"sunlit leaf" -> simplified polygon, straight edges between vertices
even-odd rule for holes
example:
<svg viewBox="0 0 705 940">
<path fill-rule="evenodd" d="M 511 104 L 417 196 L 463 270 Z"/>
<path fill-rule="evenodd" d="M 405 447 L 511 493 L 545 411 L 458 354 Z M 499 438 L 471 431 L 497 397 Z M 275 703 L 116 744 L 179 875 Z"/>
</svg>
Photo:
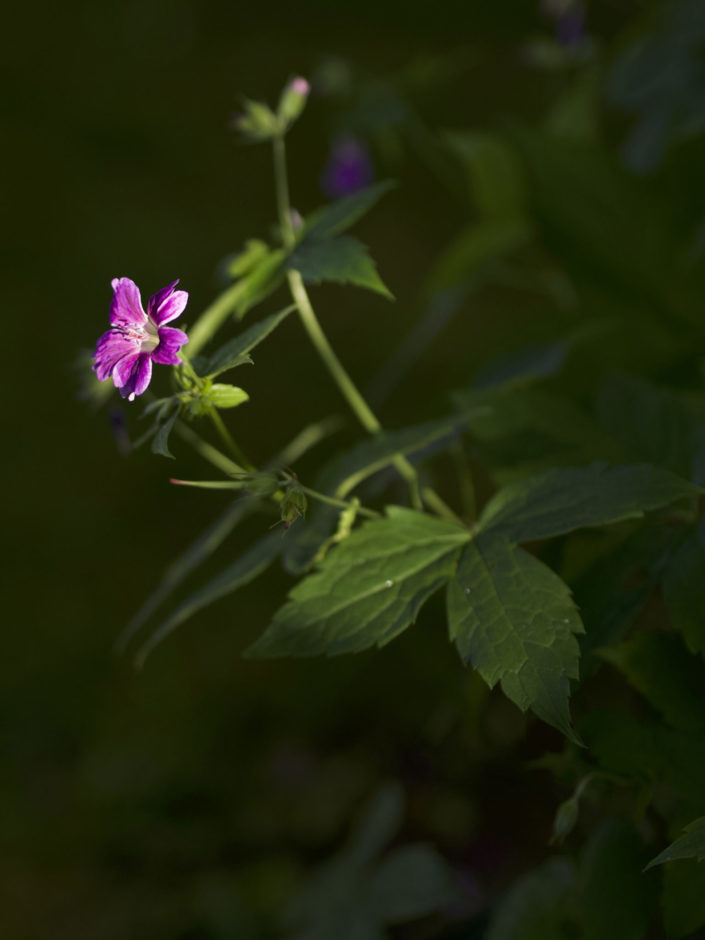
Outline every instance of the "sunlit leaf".
<svg viewBox="0 0 705 940">
<path fill-rule="evenodd" d="M 338 235 L 352 226 L 370 210 L 379 200 L 396 185 L 393 181 L 381 181 L 314 211 L 306 218 L 304 232 L 306 236 L 320 238 Z"/>
<path fill-rule="evenodd" d="M 568 707 L 570 680 L 578 677 L 579 648 L 575 635 L 584 630 L 568 586 L 552 571 L 536 558 L 503 537 L 488 533 L 478 537 L 463 550 L 456 572 L 447 589 L 449 632 L 464 662 L 470 662 L 491 688 L 499 682 L 504 693 L 523 710 L 530 708 L 540 717 L 574 739 Z"/>
<path fill-rule="evenodd" d="M 338 236 L 333 238 L 318 239 L 306 238 L 296 247 L 289 258 L 287 265 L 290 269 L 299 271 L 304 280 L 315 284 L 326 282 L 348 283 L 377 292 L 388 298 L 393 297 L 381 279 L 366 247 L 356 239 L 350 236 Z"/>
<path fill-rule="evenodd" d="M 510 484 L 498 492 L 488 503 L 478 523 L 479 530 L 495 532 L 517 542 L 546 538 L 589 526 L 600 526 L 642 517 L 645 512 L 662 508 L 680 500 L 697 496 L 700 491 L 696 486 L 667 471 L 646 465 L 608 467 L 605 463 L 596 463 L 589 466 L 550 470 L 538 476 Z"/>
<path fill-rule="evenodd" d="M 468 531 L 452 523 L 416 511 L 389 506 L 386 518 L 369 521 L 327 555 L 319 570 L 305 579 L 291 591 L 289 600 L 276 614 L 270 626 L 248 652 L 252 656 L 312 655 L 322 653 L 333 655 L 384 645 L 414 621 L 422 604 L 445 583 L 453 571 L 458 551 L 470 536 Z"/>
</svg>

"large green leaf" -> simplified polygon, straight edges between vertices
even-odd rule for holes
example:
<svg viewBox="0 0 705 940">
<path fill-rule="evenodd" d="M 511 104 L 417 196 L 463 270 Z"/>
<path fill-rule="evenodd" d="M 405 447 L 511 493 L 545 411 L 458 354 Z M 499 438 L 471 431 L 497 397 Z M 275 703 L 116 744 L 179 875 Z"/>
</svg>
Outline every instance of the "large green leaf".
<svg viewBox="0 0 705 940">
<path fill-rule="evenodd" d="M 214 377 L 235 366 L 248 361 L 247 354 L 267 337 L 296 307 L 292 305 L 254 324 L 222 347 L 210 357 L 204 370 L 204 375 Z"/>
<path fill-rule="evenodd" d="M 568 587 L 557 575 L 536 558 L 502 537 L 487 532 L 465 547 L 447 593 L 449 630 L 464 662 L 471 662 L 491 688 L 499 681 L 505 694 L 523 710 L 530 708 L 540 717 L 574 739 L 568 707 L 570 680 L 578 677 L 579 648 L 575 635 L 584 631 Z"/>
<path fill-rule="evenodd" d="M 263 635 L 247 652 L 253 656 L 336 654 L 359 651 L 374 645 L 384 645 L 414 621 L 421 606 L 452 574 L 459 549 L 470 539 L 470 532 L 457 525 L 416 511 L 389 506 L 386 518 L 367 522 L 326 557 L 319 571 L 306 578 L 291 591 L 289 601 L 279 610 Z"/>
<path fill-rule="evenodd" d="M 252 581 L 268 567 L 281 551 L 282 545 L 281 532 L 271 532 L 255 543 L 215 578 L 184 601 L 142 646 L 136 657 L 137 664 L 141 666 L 153 648 L 182 623 L 201 609 Z"/>
<path fill-rule="evenodd" d="M 392 180 L 381 181 L 314 211 L 306 219 L 304 232 L 306 237 L 322 238 L 337 235 L 349 228 L 369 211 L 379 200 L 383 196 L 396 185 Z"/>
<path fill-rule="evenodd" d="M 705 815 L 685 826 L 683 834 L 648 863 L 647 869 L 673 860 L 692 859 L 705 860 Z"/>
<path fill-rule="evenodd" d="M 366 247 L 356 239 L 350 236 L 340 236 L 332 238 L 305 238 L 294 250 L 290 256 L 287 265 L 291 269 L 298 270 L 305 281 L 316 283 L 327 282 L 348 283 L 372 290 L 392 299 L 391 294 L 381 279 Z"/>
<path fill-rule="evenodd" d="M 682 634 L 691 652 L 705 653 L 705 520 L 691 532 L 670 562 L 666 572 L 663 587 L 664 597 L 673 624 Z"/>
<path fill-rule="evenodd" d="M 603 463 L 596 463 L 589 466 L 551 470 L 537 476 L 508 485 L 497 493 L 486 506 L 478 524 L 479 531 L 492 531 L 516 542 L 547 538 L 588 526 L 598 526 L 641 517 L 646 511 L 658 509 L 685 498 L 698 496 L 699 488 L 671 473 L 648 465 L 619 466 L 609 467 Z"/>
</svg>

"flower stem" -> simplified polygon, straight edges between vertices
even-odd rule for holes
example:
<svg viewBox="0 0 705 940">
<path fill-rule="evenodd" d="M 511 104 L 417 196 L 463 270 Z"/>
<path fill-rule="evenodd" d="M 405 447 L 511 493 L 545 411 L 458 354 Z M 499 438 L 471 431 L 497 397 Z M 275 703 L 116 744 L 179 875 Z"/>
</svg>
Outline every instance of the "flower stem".
<svg viewBox="0 0 705 940">
<path fill-rule="evenodd" d="M 256 468 L 238 446 L 228 430 L 216 408 L 213 407 L 209 409 L 209 415 L 213 424 L 221 439 L 240 466 L 240 471 L 256 471 Z"/>
<path fill-rule="evenodd" d="M 303 485 L 299 484 L 300 490 L 307 495 L 316 500 L 335 507 L 345 509 L 351 508 L 354 506 L 359 514 L 368 518 L 381 518 L 381 513 L 347 501 L 335 498 L 311 489 Z"/>
<path fill-rule="evenodd" d="M 200 316 L 194 325 L 189 331 L 189 355 L 195 356 L 201 349 L 212 337 L 233 310 L 240 296 L 243 292 L 245 285 L 243 281 L 239 281 L 226 289 Z"/>
<path fill-rule="evenodd" d="M 246 472 L 242 466 L 232 460 L 210 444 L 205 441 L 184 422 L 177 420 L 174 426 L 175 432 L 184 440 L 193 447 L 196 452 L 215 467 L 229 475 Z"/>
<path fill-rule="evenodd" d="M 382 426 L 340 361 L 328 340 L 317 318 L 300 273 L 295 270 L 288 270 L 287 279 L 292 296 L 297 306 L 302 324 L 315 348 L 346 401 L 365 430 L 374 435 L 382 433 Z M 273 141 L 274 157 L 274 171 L 280 227 L 285 248 L 289 251 L 295 246 L 295 236 L 291 221 L 284 138 L 280 136 Z M 399 454 L 393 460 L 394 465 L 409 485 L 411 504 L 418 509 L 423 509 L 416 470 L 403 455 Z"/>
</svg>

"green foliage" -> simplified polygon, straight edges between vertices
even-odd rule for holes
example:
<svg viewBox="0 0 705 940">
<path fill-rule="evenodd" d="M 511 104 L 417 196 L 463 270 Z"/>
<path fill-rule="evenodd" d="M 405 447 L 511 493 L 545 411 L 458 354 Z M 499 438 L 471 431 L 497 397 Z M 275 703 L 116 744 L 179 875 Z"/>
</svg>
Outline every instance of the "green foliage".
<svg viewBox="0 0 705 940">
<path fill-rule="evenodd" d="M 499 681 L 505 694 L 523 710 L 530 708 L 543 719 L 574 739 L 568 708 L 570 680 L 577 679 L 579 650 L 575 635 L 584 631 L 568 587 L 548 568 L 537 559 L 504 538 L 490 532 L 481 535 L 463 550 L 455 576 L 448 586 L 448 612 L 450 635 L 455 642 L 464 662 L 471 662 L 491 688 Z"/>
<path fill-rule="evenodd" d="M 470 537 L 468 532 L 455 524 L 414 511 L 393 506 L 388 508 L 386 518 L 367 522 L 327 556 L 318 571 L 304 580 L 290 592 L 290 600 L 275 616 L 270 626 L 248 652 L 250 656 L 309 655 L 325 653 L 329 656 L 386 644 L 414 621 L 422 604 L 445 583 L 453 572 L 459 550 Z"/>
<path fill-rule="evenodd" d="M 340 498 L 344 498 L 367 478 L 390 465 L 397 455 L 405 455 L 428 448 L 449 447 L 462 431 L 465 421 L 450 417 L 412 427 L 380 434 L 336 458 L 322 470 L 318 487 Z"/>
<path fill-rule="evenodd" d="M 352 226 L 361 218 L 388 192 L 396 185 L 393 181 L 381 181 L 342 198 L 313 212 L 307 216 L 303 232 L 305 237 L 312 239 L 329 238 L 340 234 Z"/>
<path fill-rule="evenodd" d="M 696 859 L 700 861 L 705 860 L 705 815 L 695 820 L 686 826 L 683 834 L 648 863 L 648 868 L 676 860 L 689 859 Z"/>
<path fill-rule="evenodd" d="M 215 383 L 207 390 L 207 399 L 214 407 L 222 409 L 233 408 L 249 400 L 249 395 L 241 388 L 227 384 Z"/>
<path fill-rule="evenodd" d="M 212 378 L 234 367 L 251 362 L 248 353 L 271 334 L 276 328 L 292 311 L 295 307 L 290 306 L 257 322 L 223 346 L 208 359 L 203 370 L 204 376 Z"/>
<path fill-rule="evenodd" d="M 343 236 L 319 238 L 314 236 L 304 238 L 296 247 L 287 261 L 287 268 L 299 271 L 305 281 L 317 284 L 324 282 L 350 283 L 355 286 L 364 287 L 392 300 L 392 295 L 382 281 L 366 247 L 356 239 L 350 236 Z"/>
<path fill-rule="evenodd" d="M 669 472 L 645 465 L 608 467 L 601 462 L 590 466 L 553 470 L 536 477 L 507 486 L 493 497 L 486 507 L 478 523 L 479 531 L 491 531 L 518 542 L 547 538 L 587 526 L 599 526 L 642 517 L 645 512 L 662 508 L 680 500 L 694 497 L 700 492 L 698 488 Z"/>
</svg>

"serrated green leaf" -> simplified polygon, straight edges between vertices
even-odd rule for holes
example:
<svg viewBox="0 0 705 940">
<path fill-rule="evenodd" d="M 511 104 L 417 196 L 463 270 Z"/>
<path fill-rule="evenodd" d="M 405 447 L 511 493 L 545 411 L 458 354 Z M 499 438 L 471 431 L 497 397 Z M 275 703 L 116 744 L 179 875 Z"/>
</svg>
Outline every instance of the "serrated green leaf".
<svg viewBox="0 0 705 940">
<path fill-rule="evenodd" d="M 495 910 L 489 927 L 484 936 L 484 940 L 567 940 L 575 934 L 565 924 L 568 901 L 575 881 L 575 870 L 571 861 L 563 858 L 549 858 L 542 865 L 519 878 L 500 901 Z"/>
<path fill-rule="evenodd" d="M 683 834 L 648 863 L 646 869 L 675 860 L 690 859 L 696 859 L 701 860 L 705 859 L 705 815 L 695 820 L 685 827 Z"/>
<path fill-rule="evenodd" d="M 378 182 L 351 195 L 344 197 L 329 205 L 324 206 L 314 211 L 306 218 L 304 232 L 305 236 L 319 238 L 337 235 L 348 229 L 369 211 L 379 200 L 384 195 L 397 185 L 394 181 L 387 180 Z"/>
<path fill-rule="evenodd" d="M 639 634 L 618 646 L 604 649 L 599 654 L 617 668 L 638 691 L 660 712 L 672 727 L 690 731 L 694 735 L 702 735 L 705 730 L 705 699 L 702 692 L 705 687 L 705 667 L 701 660 L 689 654 L 678 635 L 672 632 L 659 631 Z"/>
<path fill-rule="evenodd" d="M 689 649 L 694 653 L 705 653 L 705 521 L 701 521 L 697 529 L 693 530 L 670 561 L 666 570 L 663 586 L 664 597 L 673 626 L 681 632 Z"/>
<path fill-rule="evenodd" d="M 178 416 L 178 408 L 173 411 L 171 416 L 159 427 L 152 442 L 151 449 L 153 453 L 169 458 L 175 459 L 168 447 L 168 440 L 172 429 Z"/>
<path fill-rule="evenodd" d="M 581 866 L 582 899 L 582 920 L 584 940 L 643 940 L 655 906 L 657 879 L 642 873 L 645 860 L 642 839 L 632 825 L 616 820 L 605 820 L 592 835 L 586 847 Z"/>
<path fill-rule="evenodd" d="M 452 575 L 458 551 L 471 535 L 455 524 L 415 511 L 392 506 L 387 509 L 387 518 L 369 521 L 327 555 L 319 570 L 296 586 L 290 593 L 290 600 L 276 614 L 271 625 L 247 653 L 253 656 L 336 654 L 359 651 L 374 645 L 383 646 L 414 621 L 421 606 Z"/>
<path fill-rule="evenodd" d="M 241 388 L 227 384 L 216 383 L 207 391 L 207 397 L 210 403 L 216 407 L 222 409 L 235 407 L 249 400 L 249 395 Z"/>
<path fill-rule="evenodd" d="M 396 455 L 409 453 L 432 445 L 446 439 L 451 443 L 463 429 L 468 419 L 451 417 L 399 430 L 386 432 L 364 442 L 348 452 L 334 459 L 322 472 L 317 487 L 331 493 L 342 500 L 365 479 L 392 463 Z"/>
<path fill-rule="evenodd" d="M 492 531 L 516 542 L 530 541 L 567 533 L 582 527 L 607 525 L 625 520 L 639 518 L 647 511 L 658 509 L 685 498 L 694 498 L 700 491 L 694 485 L 667 471 L 647 465 L 619 466 L 609 467 L 602 462 L 588 466 L 550 470 L 535 477 L 510 484 L 498 492 L 487 505 L 478 523 L 478 531 Z"/>
<path fill-rule="evenodd" d="M 458 895 L 449 866 L 435 850 L 426 845 L 408 845 L 393 851 L 381 862 L 371 878 L 369 889 L 372 906 L 379 912 L 383 922 L 393 924 L 413 920 L 428 914 L 453 901 Z"/>
<path fill-rule="evenodd" d="M 570 680 L 578 677 L 579 649 L 575 634 L 583 632 L 583 626 L 567 585 L 552 571 L 536 558 L 502 537 L 488 532 L 470 543 L 463 551 L 456 572 L 447 589 L 449 632 L 464 662 L 470 662 L 491 688 L 499 681 L 503 692 L 523 710 L 530 708 L 541 718 L 576 741 L 576 736 L 571 727 L 568 706 Z"/>
<path fill-rule="evenodd" d="M 273 332 L 280 323 L 296 308 L 292 305 L 254 324 L 232 340 L 227 343 L 211 356 L 206 365 L 203 374 L 208 377 L 214 377 L 235 366 L 251 361 L 247 354 Z"/>
<path fill-rule="evenodd" d="M 135 660 L 141 668 L 152 649 L 175 629 L 198 611 L 224 596 L 251 582 L 269 566 L 281 551 L 282 543 L 280 532 L 271 532 L 255 543 L 215 578 L 180 604 L 167 620 L 158 628 L 139 650 Z"/>
<path fill-rule="evenodd" d="M 582 679 L 595 672 L 603 662 L 594 652 L 605 646 L 613 644 L 621 639 L 661 580 L 663 568 L 672 553 L 672 547 L 677 534 L 663 526 L 647 522 L 638 526 L 616 545 L 606 546 L 593 563 L 586 568 L 572 585 L 576 602 L 586 629 L 585 635 L 580 638 Z"/>
<path fill-rule="evenodd" d="M 320 239 L 306 238 L 294 249 L 286 265 L 291 269 L 299 271 L 304 280 L 314 283 L 328 282 L 347 283 L 366 288 L 392 299 L 392 295 L 382 281 L 366 247 L 356 239 L 350 236 L 337 236 L 339 237 Z"/>
</svg>

